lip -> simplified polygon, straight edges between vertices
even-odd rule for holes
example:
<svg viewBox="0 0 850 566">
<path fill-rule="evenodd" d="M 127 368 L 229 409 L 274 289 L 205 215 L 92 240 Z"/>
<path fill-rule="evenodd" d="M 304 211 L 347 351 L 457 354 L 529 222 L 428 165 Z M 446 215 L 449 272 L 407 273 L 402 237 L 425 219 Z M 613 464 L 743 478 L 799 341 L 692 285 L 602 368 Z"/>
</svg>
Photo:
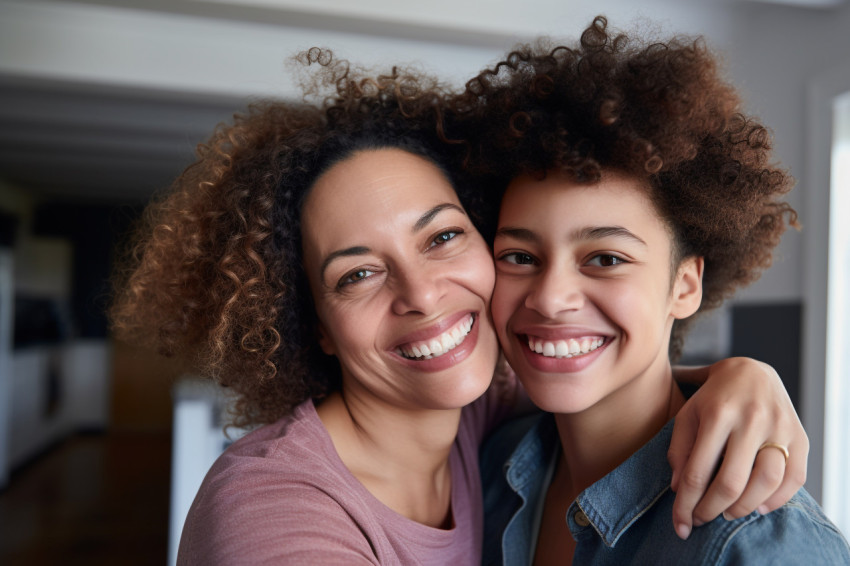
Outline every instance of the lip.
<svg viewBox="0 0 850 566">
<path fill-rule="evenodd" d="M 449 368 L 461 362 L 471 355 L 477 345 L 479 334 L 480 313 L 473 311 L 464 311 L 459 313 L 452 315 L 425 329 L 409 333 L 390 350 L 390 355 L 400 362 L 413 369 L 425 372 L 438 372 Z M 400 345 L 434 338 L 456 325 L 459 321 L 470 314 L 473 314 L 473 323 L 471 328 L 462 343 L 443 355 L 434 358 L 421 360 L 413 360 L 400 355 L 395 351 Z"/>
<path fill-rule="evenodd" d="M 605 338 L 607 341 L 610 337 L 610 333 L 601 332 L 597 329 L 593 329 L 589 327 L 576 325 L 572 326 L 548 326 L 533 324 L 527 324 L 525 325 L 515 325 L 511 330 L 514 334 L 521 335 L 529 335 L 551 341 L 577 339 L 589 336 L 596 336 Z"/>
<path fill-rule="evenodd" d="M 574 373 L 582 371 L 594 362 L 607 348 L 613 341 L 611 336 L 588 329 L 576 328 L 547 328 L 535 327 L 524 332 L 514 334 L 514 338 L 517 342 L 528 364 L 537 371 L 548 373 Z M 528 344 L 528 335 L 550 341 L 577 339 L 592 336 L 604 338 L 604 343 L 594 350 L 585 354 L 572 357 L 565 357 L 561 358 L 544 356 L 533 351 Z"/>
<path fill-rule="evenodd" d="M 479 317 L 478 313 L 474 311 L 462 311 L 443 318 L 434 324 L 425 328 L 414 331 L 400 337 L 394 345 L 389 349 L 393 351 L 401 346 L 412 342 L 427 341 L 435 338 L 439 336 L 449 329 L 457 325 L 460 320 L 472 314 L 477 321 Z"/>
</svg>

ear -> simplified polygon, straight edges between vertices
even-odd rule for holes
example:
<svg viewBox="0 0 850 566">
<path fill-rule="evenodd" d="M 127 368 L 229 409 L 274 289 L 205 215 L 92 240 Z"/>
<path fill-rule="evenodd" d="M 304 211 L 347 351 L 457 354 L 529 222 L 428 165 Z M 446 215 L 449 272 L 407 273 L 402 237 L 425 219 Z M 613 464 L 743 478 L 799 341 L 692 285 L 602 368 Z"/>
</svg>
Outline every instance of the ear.
<svg viewBox="0 0 850 566">
<path fill-rule="evenodd" d="M 702 300 L 702 279 L 704 264 L 704 258 L 700 256 L 692 256 L 683 260 L 678 269 L 673 287 L 671 313 L 675 319 L 685 319 L 697 312 Z"/>
<path fill-rule="evenodd" d="M 329 337 L 329 335 L 323 323 L 320 320 L 317 324 L 317 331 L 319 345 L 325 354 L 335 356 L 336 354 L 333 341 Z"/>
</svg>

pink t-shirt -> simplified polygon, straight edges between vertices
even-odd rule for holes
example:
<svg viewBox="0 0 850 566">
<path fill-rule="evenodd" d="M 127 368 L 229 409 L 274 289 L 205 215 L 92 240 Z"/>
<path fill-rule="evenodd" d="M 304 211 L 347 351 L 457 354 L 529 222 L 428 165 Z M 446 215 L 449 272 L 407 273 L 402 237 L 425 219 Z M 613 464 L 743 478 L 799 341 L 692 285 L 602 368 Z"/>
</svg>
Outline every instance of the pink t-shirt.
<svg viewBox="0 0 850 566">
<path fill-rule="evenodd" d="M 480 563 L 483 527 L 482 499 L 478 463 L 478 449 L 481 439 L 506 411 L 493 388 L 463 411 L 458 435 L 449 457 L 452 476 L 451 505 L 455 527 L 449 530 L 428 527 L 402 516 L 381 503 L 345 468 L 311 401 L 300 404 L 291 415 L 246 435 L 228 448 L 211 467 L 188 514 L 179 547 L 178 565 L 301 564 L 410 564 L 459 565 Z"/>
</svg>

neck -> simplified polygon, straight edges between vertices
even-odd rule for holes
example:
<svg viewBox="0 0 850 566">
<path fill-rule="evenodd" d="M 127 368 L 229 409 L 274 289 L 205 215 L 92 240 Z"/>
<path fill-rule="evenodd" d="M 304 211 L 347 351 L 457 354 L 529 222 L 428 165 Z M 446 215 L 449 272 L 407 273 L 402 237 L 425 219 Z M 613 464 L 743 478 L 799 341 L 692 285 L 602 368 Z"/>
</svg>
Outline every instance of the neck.
<svg viewBox="0 0 850 566">
<path fill-rule="evenodd" d="M 451 487 L 449 456 L 459 428 L 461 409 L 439 410 L 409 410 L 372 401 L 368 403 L 344 391 L 333 393 L 316 409 L 342 461 L 355 477 L 382 503 L 406 517 L 430 526 L 444 527 L 450 517 L 449 510 Z"/>
<path fill-rule="evenodd" d="M 568 502 L 576 498 L 579 493 L 612 471 L 658 433 L 670 418 L 674 417 L 684 403 L 684 399 L 673 378 L 669 361 L 653 375 L 645 375 L 605 398 L 595 405 L 579 413 L 555 415 L 563 452 L 553 484 L 558 481 Z"/>
</svg>

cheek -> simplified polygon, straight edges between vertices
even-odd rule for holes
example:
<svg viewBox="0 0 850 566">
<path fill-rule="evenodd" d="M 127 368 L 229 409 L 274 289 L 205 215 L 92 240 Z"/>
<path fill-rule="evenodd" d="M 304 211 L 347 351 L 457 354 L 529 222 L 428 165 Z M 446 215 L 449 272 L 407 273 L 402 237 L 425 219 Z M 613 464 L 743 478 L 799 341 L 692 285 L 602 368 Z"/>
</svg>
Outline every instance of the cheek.
<svg viewBox="0 0 850 566">
<path fill-rule="evenodd" d="M 663 298 L 659 296 L 659 291 L 650 286 L 637 284 L 633 281 L 606 286 L 597 286 L 595 292 L 600 293 L 604 292 L 604 296 L 600 296 L 596 303 L 603 305 L 604 314 L 616 325 L 624 330 L 629 334 L 647 337 L 655 333 L 650 330 L 657 327 L 659 320 L 659 315 L 663 309 Z"/>
<path fill-rule="evenodd" d="M 522 303 L 525 286 L 519 281 L 512 279 L 497 276 L 491 306 L 492 316 L 498 332 L 502 333 L 511 317 L 516 311 Z"/>
<path fill-rule="evenodd" d="M 481 249 L 466 255 L 459 263 L 459 268 L 464 270 L 464 277 L 468 282 L 469 287 L 489 305 L 492 296 L 495 283 L 495 270 L 491 254 L 485 246 Z"/>
<path fill-rule="evenodd" d="M 374 336 L 377 325 L 373 322 L 374 314 L 372 309 L 363 309 L 348 305 L 343 306 L 339 305 L 331 306 L 325 305 L 319 312 L 319 317 L 323 327 L 323 334 L 332 341 L 337 355 L 344 357 L 347 350 L 353 349 L 361 349 L 367 336 Z"/>
</svg>

